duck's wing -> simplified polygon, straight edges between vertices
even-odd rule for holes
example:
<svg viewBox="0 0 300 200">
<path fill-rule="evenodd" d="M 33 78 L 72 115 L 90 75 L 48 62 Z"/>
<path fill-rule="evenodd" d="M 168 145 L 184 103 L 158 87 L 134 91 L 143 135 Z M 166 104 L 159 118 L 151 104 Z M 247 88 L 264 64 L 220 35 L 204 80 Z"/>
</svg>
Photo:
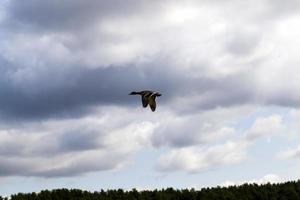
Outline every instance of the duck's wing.
<svg viewBox="0 0 300 200">
<path fill-rule="evenodd" d="M 144 95 L 142 95 L 141 98 L 143 107 L 147 107 L 149 102 L 148 97 L 147 97 Z"/>
<path fill-rule="evenodd" d="M 156 102 L 154 97 L 149 97 L 149 102 L 148 102 L 152 111 L 154 112 L 156 108 Z"/>
</svg>

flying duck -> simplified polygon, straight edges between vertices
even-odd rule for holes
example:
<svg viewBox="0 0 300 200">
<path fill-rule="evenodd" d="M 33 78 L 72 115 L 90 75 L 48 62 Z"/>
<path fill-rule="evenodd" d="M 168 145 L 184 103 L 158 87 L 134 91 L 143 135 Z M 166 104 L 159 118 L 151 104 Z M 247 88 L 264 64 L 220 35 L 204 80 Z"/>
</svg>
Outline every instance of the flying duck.
<svg viewBox="0 0 300 200">
<path fill-rule="evenodd" d="M 156 100 L 155 102 L 156 97 L 160 96 L 162 95 L 158 92 L 146 90 L 138 92 L 133 91 L 128 95 L 141 95 L 142 104 L 145 109 L 148 105 L 149 105 L 152 111 L 154 112 L 156 108 Z"/>
</svg>

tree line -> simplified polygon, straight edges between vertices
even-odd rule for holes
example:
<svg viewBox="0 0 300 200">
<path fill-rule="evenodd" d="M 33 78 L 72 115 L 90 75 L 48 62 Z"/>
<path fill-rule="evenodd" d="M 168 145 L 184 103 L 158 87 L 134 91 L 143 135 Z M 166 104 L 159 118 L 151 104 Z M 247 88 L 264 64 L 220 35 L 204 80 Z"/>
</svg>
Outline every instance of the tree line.
<svg viewBox="0 0 300 200">
<path fill-rule="evenodd" d="M 30 193 L 22 193 L 14 194 L 9 197 L 0 197 L 0 200 L 9 200 L 7 199 L 16 200 L 215 200 L 213 199 L 222 200 L 300 200 L 300 180 L 296 181 L 292 181 L 284 183 L 272 184 L 268 183 L 263 185 L 253 184 L 245 184 L 238 186 L 204 188 L 200 190 L 190 189 L 176 189 L 170 188 L 158 190 L 149 190 L 137 191 L 135 188 L 129 191 L 125 191 L 121 189 L 113 190 L 103 190 L 92 192 L 75 189 L 64 189 L 44 190 L 37 193 L 34 192 Z"/>
</svg>

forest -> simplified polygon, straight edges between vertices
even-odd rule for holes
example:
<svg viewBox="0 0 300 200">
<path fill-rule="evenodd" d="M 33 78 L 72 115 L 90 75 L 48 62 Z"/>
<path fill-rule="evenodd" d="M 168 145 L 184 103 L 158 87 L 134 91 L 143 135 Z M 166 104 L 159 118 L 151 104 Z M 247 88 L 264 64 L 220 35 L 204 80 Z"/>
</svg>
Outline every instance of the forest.
<svg viewBox="0 0 300 200">
<path fill-rule="evenodd" d="M 245 184 L 237 186 L 222 187 L 204 188 L 200 190 L 190 189 L 181 189 L 181 190 L 169 188 L 158 190 L 148 190 L 138 191 L 135 189 L 128 191 L 120 189 L 114 190 L 103 190 L 92 192 L 75 189 L 64 189 L 44 190 L 37 193 L 22 193 L 14 194 L 9 197 L 0 197 L 1 200 L 9 200 L 7 199 L 16 200 L 215 200 L 213 199 L 222 200 L 300 200 L 300 180 L 296 181 L 292 181 L 283 183 L 273 184 L 270 183 L 261 185 L 255 184 Z"/>
</svg>

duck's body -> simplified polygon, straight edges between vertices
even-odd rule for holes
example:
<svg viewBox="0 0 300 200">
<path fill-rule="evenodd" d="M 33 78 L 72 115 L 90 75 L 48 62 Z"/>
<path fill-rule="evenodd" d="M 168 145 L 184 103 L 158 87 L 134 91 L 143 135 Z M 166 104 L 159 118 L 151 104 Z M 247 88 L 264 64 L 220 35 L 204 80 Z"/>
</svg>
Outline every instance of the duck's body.
<svg viewBox="0 0 300 200">
<path fill-rule="evenodd" d="M 129 95 L 141 95 L 142 103 L 143 107 L 147 107 L 149 105 L 152 111 L 154 112 L 156 108 L 156 102 L 155 100 L 157 96 L 161 96 L 161 94 L 157 92 L 148 90 L 144 90 L 144 91 L 135 92 L 135 91 L 130 93 Z"/>
</svg>

